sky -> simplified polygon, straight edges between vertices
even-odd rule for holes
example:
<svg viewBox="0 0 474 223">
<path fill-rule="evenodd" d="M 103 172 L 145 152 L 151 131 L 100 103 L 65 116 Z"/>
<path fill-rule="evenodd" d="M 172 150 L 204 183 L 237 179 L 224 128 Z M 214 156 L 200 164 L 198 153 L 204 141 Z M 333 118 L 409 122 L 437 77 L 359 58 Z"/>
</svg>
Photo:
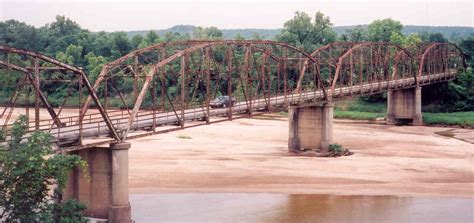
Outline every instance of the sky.
<svg viewBox="0 0 474 223">
<path fill-rule="evenodd" d="M 474 26 L 473 1 L 467 0 L 344 0 L 153 0 L 0 0 L 0 21 L 15 19 L 37 27 L 53 22 L 56 15 L 63 15 L 77 22 L 84 28 L 94 31 L 122 31 L 163 29 L 182 24 L 207 27 L 214 26 L 222 29 L 239 28 L 281 28 L 285 22 L 293 17 L 296 11 L 303 11 L 314 17 L 315 12 L 320 11 L 329 16 L 334 26 L 367 24 L 376 19 L 390 18 L 400 21 L 405 25 L 456 26 Z"/>
</svg>

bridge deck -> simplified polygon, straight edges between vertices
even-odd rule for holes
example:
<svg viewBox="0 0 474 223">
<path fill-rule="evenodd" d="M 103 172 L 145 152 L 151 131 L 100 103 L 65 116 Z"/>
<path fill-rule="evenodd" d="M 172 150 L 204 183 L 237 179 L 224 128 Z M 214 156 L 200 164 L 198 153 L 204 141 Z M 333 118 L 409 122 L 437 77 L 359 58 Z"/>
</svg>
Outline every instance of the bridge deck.
<svg viewBox="0 0 474 223">
<path fill-rule="evenodd" d="M 262 98 L 249 101 L 241 101 L 228 108 L 213 108 L 209 110 L 209 115 L 206 115 L 207 111 L 207 107 L 201 107 L 184 110 L 184 121 L 199 120 L 212 117 L 219 117 L 221 118 L 213 121 L 223 121 L 228 120 L 227 116 L 230 112 L 238 117 L 248 117 L 248 113 L 249 109 L 254 112 L 265 111 L 269 104 L 272 108 L 279 107 L 284 107 L 289 104 L 300 103 L 308 103 L 321 101 L 324 97 L 323 92 L 319 90 L 309 92 L 295 93 L 267 98 Z M 113 138 L 108 137 L 110 133 L 108 128 L 99 115 L 88 115 L 84 120 L 81 129 L 78 123 L 70 117 L 66 118 L 68 121 L 66 126 L 51 128 L 50 132 L 55 138 L 62 149 L 66 151 L 74 150 L 111 143 L 115 141 Z M 150 111 L 142 111 L 138 114 L 130 128 L 130 132 L 127 138 L 136 138 L 159 133 L 183 129 L 175 126 L 181 122 L 181 110 L 176 112 L 163 112 L 154 114 Z M 415 78 L 406 78 L 390 81 L 383 81 L 371 84 L 355 85 L 351 87 L 336 88 L 333 92 L 327 92 L 335 99 L 355 95 L 366 95 L 384 92 L 390 89 L 401 89 L 412 88 L 416 86 Z M 120 111 L 109 111 L 109 116 L 117 132 L 122 133 L 127 127 L 129 116 L 127 112 L 119 110 Z M 420 85 L 424 85 L 451 80 L 456 77 L 456 72 L 450 71 L 448 72 L 423 76 L 419 81 Z M 82 137 L 82 143 L 79 145 L 73 145 L 78 143 Z M 45 123 L 46 130 L 51 126 Z"/>
</svg>

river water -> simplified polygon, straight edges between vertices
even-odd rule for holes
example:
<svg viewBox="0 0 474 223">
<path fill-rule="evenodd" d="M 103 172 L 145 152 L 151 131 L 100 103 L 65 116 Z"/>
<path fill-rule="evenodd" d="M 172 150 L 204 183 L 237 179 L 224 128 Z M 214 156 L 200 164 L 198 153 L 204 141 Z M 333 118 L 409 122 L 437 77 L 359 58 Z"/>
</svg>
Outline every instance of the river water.
<svg viewBox="0 0 474 223">
<path fill-rule="evenodd" d="M 438 198 L 416 197 L 374 196 L 310 195 L 267 194 L 263 193 L 164 193 L 162 194 L 131 194 L 130 198 L 132 206 L 132 217 L 137 223 L 146 222 L 398 222 L 425 222 L 430 223 L 445 222 L 449 223 L 462 222 L 474 222 L 474 198 Z"/>
</svg>

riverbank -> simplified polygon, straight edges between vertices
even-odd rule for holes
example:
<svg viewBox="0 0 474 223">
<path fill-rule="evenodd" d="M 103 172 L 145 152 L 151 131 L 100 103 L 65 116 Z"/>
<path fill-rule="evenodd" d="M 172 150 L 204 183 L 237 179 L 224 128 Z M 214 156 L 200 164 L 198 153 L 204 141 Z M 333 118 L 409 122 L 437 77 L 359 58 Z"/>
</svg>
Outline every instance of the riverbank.
<svg viewBox="0 0 474 223">
<path fill-rule="evenodd" d="M 130 193 L 208 192 L 275 193 L 300 194 L 371 195 L 419 196 L 442 197 L 474 197 L 474 137 L 474 130 L 468 129 L 416 126 L 396 126 L 339 120 L 334 121 L 334 141 L 353 151 L 355 155 L 335 158 L 324 158 L 295 156 L 287 152 L 288 125 L 287 118 L 276 114 L 260 116 L 252 119 L 241 119 L 204 126 L 133 140 L 130 152 Z M 448 131 L 449 135 L 438 133 Z"/>
<path fill-rule="evenodd" d="M 382 103 L 371 103 L 365 102 L 359 99 L 347 99 L 345 100 L 340 100 L 335 102 L 334 118 L 339 119 L 364 120 L 384 120 L 386 116 L 386 104 Z M 423 124 L 426 126 L 430 126 L 464 128 L 474 129 L 474 111 L 466 111 L 464 112 L 452 112 L 446 113 L 422 112 Z"/>
</svg>

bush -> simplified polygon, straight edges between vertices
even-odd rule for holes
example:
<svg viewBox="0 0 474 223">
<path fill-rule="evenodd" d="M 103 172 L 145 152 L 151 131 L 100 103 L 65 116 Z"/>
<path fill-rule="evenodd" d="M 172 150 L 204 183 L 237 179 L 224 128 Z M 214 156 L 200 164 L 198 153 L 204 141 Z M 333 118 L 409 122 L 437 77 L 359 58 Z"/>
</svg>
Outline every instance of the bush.
<svg viewBox="0 0 474 223">
<path fill-rule="evenodd" d="M 84 171 L 87 164 L 79 156 L 73 155 L 55 154 L 52 148 L 51 142 L 53 138 L 51 134 L 39 131 L 33 133 L 24 141 L 27 125 L 25 116 L 21 116 L 14 124 L 12 128 L 12 139 L 7 148 L 2 148 L 0 155 L 0 211 L 0 219 L 9 222 L 85 222 L 86 220 L 82 214 L 85 209 L 85 205 L 72 200 L 62 202 L 62 192 L 66 185 L 68 175 L 71 170 L 77 166 L 83 167 Z M 56 185 L 53 195 L 49 195 L 50 189 Z"/>
<path fill-rule="evenodd" d="M 334 143 L 329 145 L 329 154 L 326 156 L 330 157 L 347 156 L 354 154 L 347 149 L 343 148 L 344 147 L 340 144 Z"/>
<path fill-rule="evenodd" d="M 343 147 L 342 146 L 342 145 L 336 143 L 334 144 L 330 144 L 329 146 L 329 150 L 330 152 L 334 152 L 339 153 L 344 151 Z"/>
</svg>

